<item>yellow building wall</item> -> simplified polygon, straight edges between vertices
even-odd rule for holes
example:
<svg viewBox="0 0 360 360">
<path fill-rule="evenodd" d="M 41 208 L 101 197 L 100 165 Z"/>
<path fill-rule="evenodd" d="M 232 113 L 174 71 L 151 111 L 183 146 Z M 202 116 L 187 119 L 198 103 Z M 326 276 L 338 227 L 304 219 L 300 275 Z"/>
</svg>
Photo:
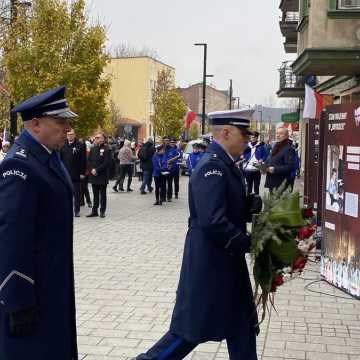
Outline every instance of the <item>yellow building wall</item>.
<svg viewBox="0 0 360 360">
<path fill-rule="evenodd" d="M 151 135 L 152 129 L 150 125 L 150 118 L 153 109 L 152 102 L 152 88 L 154 88 L 157 78 L 158 71 L 169 68 L 172 73 L 175 86 L 175 69 L 167 65 L 148 57 L 139 57 L 137 58 L 131 58 L 111 59 L 105 70 L 105 74 L 111 76 L 112 84 L 109 99 L 113 101 L 121 113 L 121 117 L 136 120 L 143 125 L 143 133 L 146 137 Z"/>
</svg>

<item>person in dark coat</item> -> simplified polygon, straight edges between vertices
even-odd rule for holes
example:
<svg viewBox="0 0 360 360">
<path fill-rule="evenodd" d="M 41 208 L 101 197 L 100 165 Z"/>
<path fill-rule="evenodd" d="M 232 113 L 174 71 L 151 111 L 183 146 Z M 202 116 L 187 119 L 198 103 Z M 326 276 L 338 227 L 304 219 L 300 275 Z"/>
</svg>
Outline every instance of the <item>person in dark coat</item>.
<svg viewBox="0 0 360 360">
<path fill-rule="evenodd" d="M 85 180 L 86 166 L 86 148 L 85 144 L 79 141 L 76 137 L 75 131 L 72 128 L 67 135 L 67 140 L 62 148 L 60 152 L 61 158 L 63 162 L 69 173 L 72 180 L 74 191 L 74 209 L 75 217 L 80 217 L 81 191 L 81 180 Z"/>
<path fill-rule="evenodd" d="M 60 87 L 29 99 L 15 107 L 12 111 L 21 113 L 25 128 L 0 166 L 0 359 L 9 360 L 78 360 L 77 352 L 73 255 L 73 192 L 71 178 L 61 161 L 58 150 L 63 146 L 66 140 L 66 133 L 70 130 L 69 119 L 77 115 L 69 110 L 65 97 L 65 87 Z"/>
<path fill-rule="evenodd" d="M 272 149 L 271 153 L 266 162 L 266 170 L 267 174 L 266 178 L 265 187 L 269 189 L 271 192 L 279 187 L 286 181 L 287 185 L 290 185 L 292 180 L 291 175 L 295 166 L 295 151 L 293 147 L 292 142 L 289 138 L 289 133 L 287 129 L 283 127 L 279 127 L 276 132 L 277 141 L 276 145 Z"/>
<path fill-rule="evenodd" d="M 153 165 L 152 161 L 155 151 L 154 143 L 153 138 L 150 137 L 147 142 L 143 144 L 139 152 L 140 167 L 143 172 L 143 179 L 142 184 L 140 188 L 140 194 L 146 194 L 145 188 L 151 193 L 153 191 L 152 182 Z"/>
<path fill-rule="evenodd" d="M 109 168 L 111 164 L 111 157 L 110 152 L 107 146 L 104 142 L 104 135 L 100 133 L 95 135 L 94 142 L 94 146 L 91 148 L 88 160 L 90 171 L 90 183 L 92 184 L 93 196 L 93 205 L 92 212 L 86 217 L 95 217 L 99 216 L 98 211 L 100 204 L 100 217 L 105 218 L 106 209 L 107 205 L 107 187 L 109 180 Z"/>
<path fill-rule="evenodd" d="M 268 153 L 265 147 L 264 143 L 259 141 L 259 132 L 255 132 L 250 136 L 250 141 L 244 152 L 244 159 L 245 161 L 243 167 L 248 188 L 248 192 L 251 193 L 253 192 L 258 195 L 260 191 L 261 176 L 261 172 L 259 168 L 257 168 L 257 164 L 265 162 L 268 156 Z"/>
<path fill-rule="evenodd" d="M 245 180 L 241 171 L 234 162 L 241 154 L 248 138 L 250 120 L 236 116 L 237 112 L 228 112 L 209 114 L 209 120 L 212 125 L 212 132 L 215 140 L 198 164 L 190 179 L 189 190 L 189 204 L 190 210 L 189 229 L 186 237 L 184 253 L 177 295 L 169 332 L 145 354 L 138 355 L 137 360 L 176 360 L 185 358 L 199 343 L 227 340 L 230 360 L 257 360 L 256 347 L 257 319 L 251 284 L 244 254 L 250 251 L 251 239 L 246 230 L 246 221 L 251 217 L 248 209 Z"/>
</svg>

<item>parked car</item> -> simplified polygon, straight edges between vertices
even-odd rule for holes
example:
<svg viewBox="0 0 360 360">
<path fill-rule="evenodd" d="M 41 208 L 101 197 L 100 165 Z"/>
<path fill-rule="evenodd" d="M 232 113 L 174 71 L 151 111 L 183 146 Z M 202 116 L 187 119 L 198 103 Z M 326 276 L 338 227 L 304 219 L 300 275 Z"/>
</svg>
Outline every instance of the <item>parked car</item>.
<svg viewBox="0 0 360 360">
<path fill-rule="evenodd" d="M 190 175 L 188 174 L 188 170 L 187 161 L 189 156 L 193 151 L 193 144 L 197 143 L 201 143 L 203 142 L 202 139 L 197 139 L 199 140 L 193 140 L 188 143 L 183 153 L 183 157 L 180 163 L 181 175 Z"/>
</svg>

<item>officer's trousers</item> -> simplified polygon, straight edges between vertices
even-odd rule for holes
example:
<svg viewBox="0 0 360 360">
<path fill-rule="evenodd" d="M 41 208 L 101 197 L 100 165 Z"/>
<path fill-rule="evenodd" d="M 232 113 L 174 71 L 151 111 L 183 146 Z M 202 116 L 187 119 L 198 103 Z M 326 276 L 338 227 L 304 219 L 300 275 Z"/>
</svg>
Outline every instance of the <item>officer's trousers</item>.
<svg viewBox="0 0 360 360">
<path fill-rule="evenodd" d="M 141 354 L 134 359 L 139 360 L 179 360 L 183 359 L 200 344 L 190 343 L 178 336 L 168 332 L 145 354 Z M 241 336 L 227 339 L 227 344 L 229 356 L 229 360 L 257 360 L 256 347 L 256 339 L 255 334 L 249 335 L 249 339 L 243 333 Z"/>
</svg>

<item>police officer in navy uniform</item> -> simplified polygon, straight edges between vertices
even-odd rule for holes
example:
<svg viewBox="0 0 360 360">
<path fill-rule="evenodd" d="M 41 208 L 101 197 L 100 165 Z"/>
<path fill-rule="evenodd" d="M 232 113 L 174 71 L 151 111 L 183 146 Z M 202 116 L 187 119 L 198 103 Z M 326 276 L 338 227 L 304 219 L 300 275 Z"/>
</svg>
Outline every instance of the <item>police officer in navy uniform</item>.
<svg viewBox="0 0 360 360">
<path fill-rule="evenodd" d="M 198 344 L 210 341 L 227 341 L 230 360 L 256 360 L 256 336 L 258 332 L 258 324 L 245 254 L 250 251 L 251 239 L 246 230 L 246 222 L 251 220 L 251 210 L 256 202 L 248 203 L 245 181 L 242 173 L 235 161 L 242 153 L 248 140 L 250 121 L 233 111 L 208 114 L 214 140 L 192 174 L 189 186 L 189 198 L 190 216 L 176 301 L 168 333 L 145 354 L 138 355 L 137 360 L 176 360 L 185 358 Z"/>
<path fill-rule="evenodd" d="M 13 111 L 21 114 L 25 128 L 0 166 L 0 359 L 13 360 L 77 360 L 73 257 L 73 191 L 71 179 L 59 156 L 59 151 L 66 141 L 66 134 L 70 130 L 69 119 L 78 116 L 70 110 L 65 99 L 65 87 L 60 87 L 31 98 L 16 106 Z"/>
</svg>

